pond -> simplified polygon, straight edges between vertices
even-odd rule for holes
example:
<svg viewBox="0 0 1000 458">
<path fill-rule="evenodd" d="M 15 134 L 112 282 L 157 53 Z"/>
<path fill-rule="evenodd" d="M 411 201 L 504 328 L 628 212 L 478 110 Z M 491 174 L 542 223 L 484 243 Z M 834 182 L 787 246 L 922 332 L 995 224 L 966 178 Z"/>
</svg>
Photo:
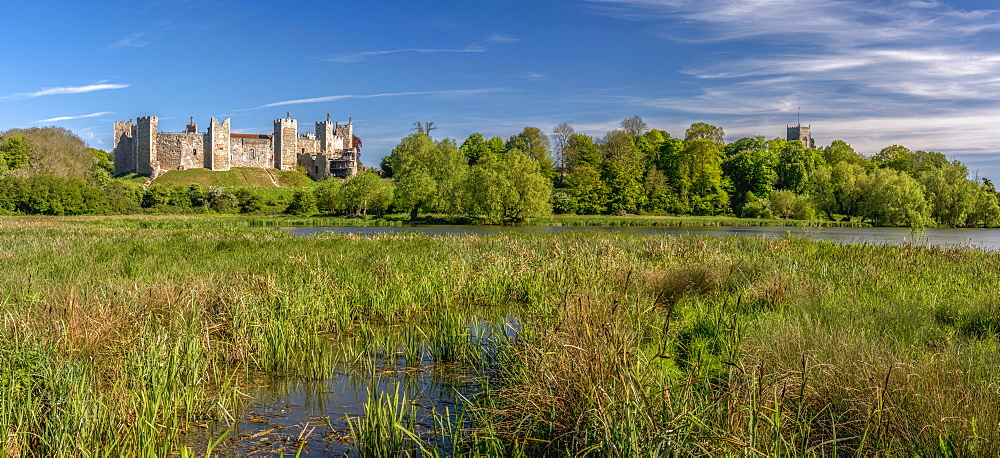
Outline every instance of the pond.
<svg viewBox="0 0 1000 458">
<path fill-rule="evenodd" d="M 375 330 L 386 339 L 369 347 L 352 342 L 331 343 L 332 347 L 357 355 L 354 362 L 343 361 L 330 375 L 317 379 L 260 374 L 249 387 L 241 390 L 249 399 L 245 407 L 220 420 L 207 423 L 188 437 L 189 447 L 197 453 L 211 452 L 231 456 L 268 456 L 283 455 L 309 457 L 377 454 L 386 455 L 377 448 L 391 438 L 371 437 L 371 426 L 365 441 L 365 416 L 387 414 L 400 420 L 401 426 L 418 436 L 424 445 L 445 453 L 452 449 L 452 440 L 468 429 L 470 419 L 465 416 L 471 399 L 481 390 L 482 377 L 489 375 L 480 364 L 494 359 L 502 347 L 517 338 L 521 325 L 516 317 L 507 316 L 491 322 L 483 319 L 439 321 L 426 328 L 386 327 Z M 402 440 L 387 450 L 392 454 L 421 454 L 420 445 L 400 434 Z M 425 335 L 434 328 L 459 338 L 452 341 L 431 337 L 414 340 L 414 335 Z M 390 425 L 390 432 L 399 429 Z"/>
<path fill-rule="evenodd" d="M 294 227 L 278 228 L 300 236 L 306 236 L 327 232 L 346 234 L 369 235 L 399 233 L 416 233 L 432 235 L 476 235 L 506 233 L 560 233 L 572 231 L 589 232 L 616 232 L 643 235 L 665 235 L 728 236 L 786 237 L 790 235 L 840 243 L 860 243 L 880 245 L 888 244 L 895 245 L 909 244 L 931 246 L 972 248 L 990 251 L 1000 250 L 1000 229 L 928 229 L 915 233 L 906 228 L 857 228 L 839 227 L 817 228 L 781 227 L 706 227 L 702 228 L 682 227 L 553 227 L 531 226 L 469 226 L 451 225 L 447 226 L 332 227 Z"/>
</svg>

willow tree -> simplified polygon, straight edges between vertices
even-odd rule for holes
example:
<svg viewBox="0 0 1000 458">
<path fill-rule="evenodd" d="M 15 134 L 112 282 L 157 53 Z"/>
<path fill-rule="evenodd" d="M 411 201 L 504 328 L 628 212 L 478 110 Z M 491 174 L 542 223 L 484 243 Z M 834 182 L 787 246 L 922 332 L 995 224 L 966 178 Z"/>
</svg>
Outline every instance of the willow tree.
<svg viewBox="0 0 1000 458">
<path fill-rule="evenodd" d="M 472 216 L 478 216 L 491 223 L 502 223 L 522 221 L 527 218 L 551 214 L 550 200 L 552 195 L 552 182 L 542 174 L 539 163 L 519 150 L 515 149 L 499 156 L 488 156 L 470 168 L 465 181 L 464 198 L 466 212 Z"/>
</svg>

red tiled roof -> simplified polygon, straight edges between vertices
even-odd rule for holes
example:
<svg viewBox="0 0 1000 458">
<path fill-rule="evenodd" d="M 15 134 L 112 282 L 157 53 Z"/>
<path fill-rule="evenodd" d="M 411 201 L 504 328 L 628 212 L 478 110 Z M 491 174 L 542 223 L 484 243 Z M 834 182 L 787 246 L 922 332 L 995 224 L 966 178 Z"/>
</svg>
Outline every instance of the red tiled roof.
<svg viewBox="0 0 1000 458">
<path fill-rule="evenodd" d="M 271 139 L 272 135 L 251 134 L 231 133 L 230 136 L 232 138 L 257 139 Z"/>
</svg>

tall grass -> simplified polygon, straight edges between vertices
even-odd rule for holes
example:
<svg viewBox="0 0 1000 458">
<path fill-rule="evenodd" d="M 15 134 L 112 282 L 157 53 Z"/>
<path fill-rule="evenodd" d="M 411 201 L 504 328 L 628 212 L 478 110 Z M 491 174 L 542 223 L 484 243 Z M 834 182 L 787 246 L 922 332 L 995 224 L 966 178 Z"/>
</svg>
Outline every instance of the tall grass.
<svg viewBox="0 0 1000 458">
<path fill-rule="evenodd" d="M 411 425 L 405 390 L 371 395 L 369 416 L 353 420 L 358 448 L 373 431 L 398 435 L 400 447 L 425 453 L 457 453 L 649 455 L 654 454 L 935 454 L 992 455 L 1000 451 L 1000 398 L 996 397 L 1000 255 L 955 249 L 834 244 L 794 239 L 663 237 L 608 233 L 524 234 L 449 237 L 320 235 L 301 239 L 279 231 L 166 223 L 141 229 L 116 219 L 88 224 L 52 219 L 4 219 L 0 225 L 0 269 L 8 274 L 0 286 L 0 389 L 0 424 L 7 456 L 205 453 L 209 445 L 192 446 L 185 436 L 200 423 L 234 421 L 246 400 L 242 386 L 259 372 L 323 380 L 347 365 L 378 369 L 454 362 L 481 378 L 464 391 L 463 404 Z"/>
</svg>

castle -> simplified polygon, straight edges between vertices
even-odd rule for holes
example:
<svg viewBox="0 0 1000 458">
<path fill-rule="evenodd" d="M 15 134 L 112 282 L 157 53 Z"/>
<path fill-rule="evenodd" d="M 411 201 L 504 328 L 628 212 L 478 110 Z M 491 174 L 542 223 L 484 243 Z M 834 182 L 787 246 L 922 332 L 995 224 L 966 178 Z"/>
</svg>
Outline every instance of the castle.
<svg viewBox="0 0 1000 458">
<path fill-rule="evenodd" d="M 212 117 L 207 132 L 201 134 L 192 119 L 183 133 L 159 132 L 157 116 L 140 117 L 135 121 L 115 121 L 114 126 L 114 174 L 133 173 L 154 177 L 166 171 L 194 168 L 204 168 L 215 171 L 229 170 L 233 167 L 251 167 L 290 170 L 301 165 L 314 180 L 332 177 L 345 178 L 356 174 L 359 168 L 360 142 L 353 134 L 353 123 L 341 124 L 332 122 L 328 113 L 326 121 L 315 122 L 315 133 L 298 134 L 296 120 L 291 118 L 289 113 L 285 119 L 274 120 L 273 135 L 231 133 L 230 118 L 220 123 Z"/>
<path fill-rule="evenodd" d="M 811 135 L 811 126 L 802 126 L 799 124 L 796 126 L 786 126 L 787 131 L 786 140 L 799 140 L 806 148 L 815 148 L 815 143 Z"/>
</svg>

